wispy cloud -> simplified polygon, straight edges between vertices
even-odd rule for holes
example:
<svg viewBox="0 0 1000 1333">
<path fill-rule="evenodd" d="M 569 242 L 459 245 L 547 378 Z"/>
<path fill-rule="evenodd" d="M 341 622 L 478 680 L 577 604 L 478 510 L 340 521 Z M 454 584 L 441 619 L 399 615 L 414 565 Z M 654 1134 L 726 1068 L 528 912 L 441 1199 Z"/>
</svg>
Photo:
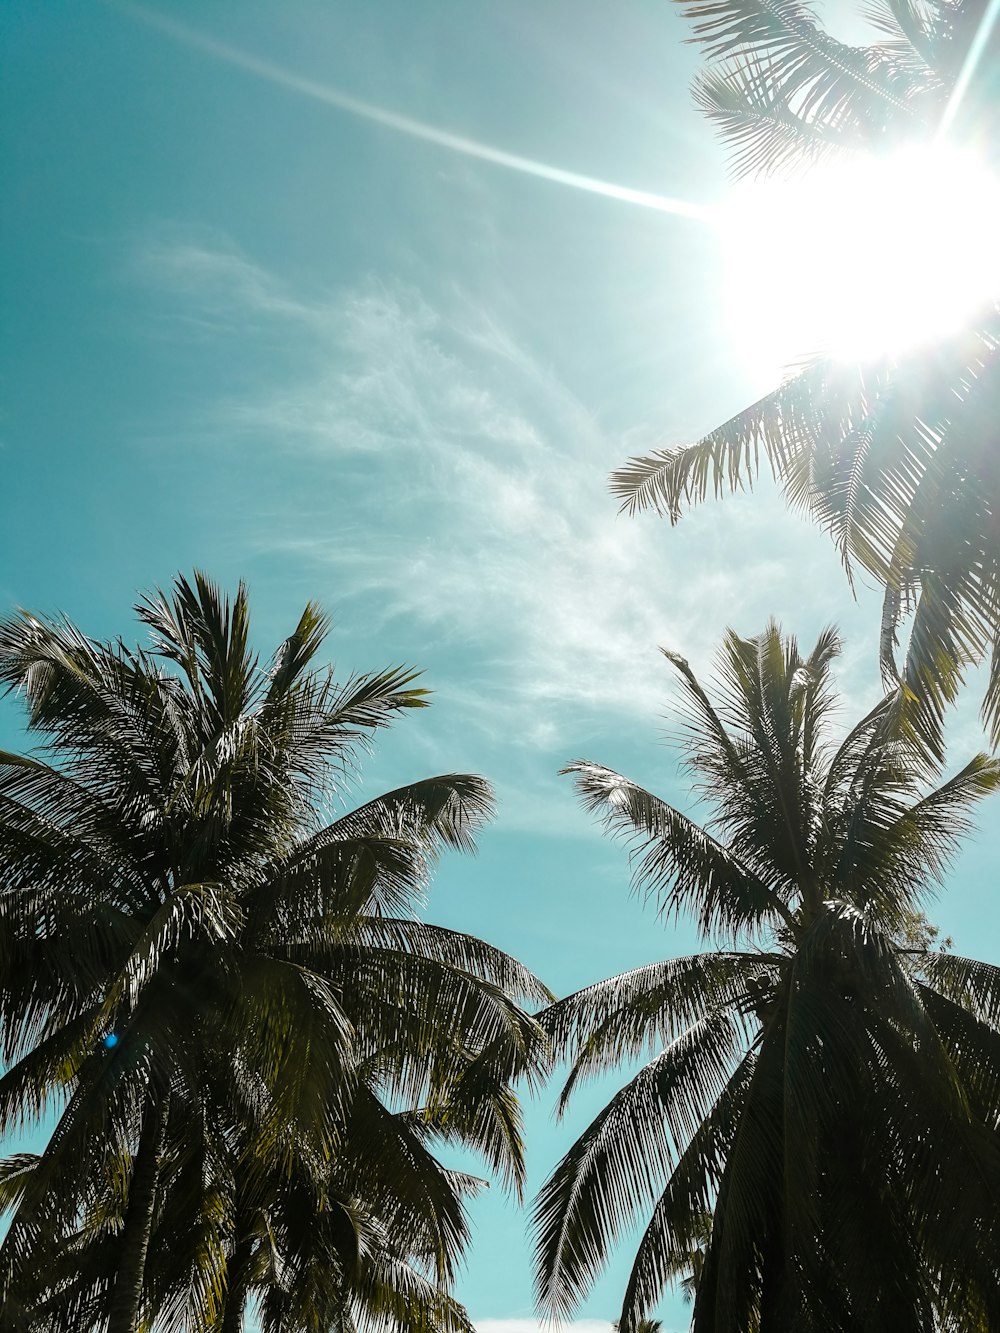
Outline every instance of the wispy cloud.
<svg viewBox="0 0 1000 1333">
<path fill-rule="evenodd" d="M 786 516 L 775 496 L 695 514 L 673 534 L 663 524 L 619 518 L 606 488 L 606 474 L 625 448 L 492 312 L 462 293 L 433 298 L 402 282 L 374 280 L 336 294 L 302 294 L 217 238 L 184 238 L 174 234 L 144 246 L 139 268 L 175 296 L 178 312 L 223 336 L 269 326 L 298 350 L 200 417 L 219 441 L 308 460 L 328 482 L 312 513 L 285 511 L 279 494 L 248 525 L 259 554 L 285 553 L 342 596 L 362 597 L 384 625 L 401 618 L 412 628 L 421 662 L 436 652 L 435 685 L 459 702 L 469 723 L 508 741 L 544 748 L 576 743 L 582 715 L 654 719 L 661 711 L 668 672 L 656 648 L 666 643 L 705 663 L 727 620 L 750 632 L 793 597 L 814 546 L 796 562 L 775 560 L 775 525 L 786 525 L 801 553 L 804 529 Z"/>
<path fill-rule="evenodd" d="M 593 1319 L 585 1319 L 554 1325 L 532 1318 L 493 1319 L 473 1319 L 477 1333 L 555 1333 L 612 1333 L 612 1322 Z M 663 1333 L 671 1333 L 671 1330 L 664 1328 Z"/>
<path fill-rule="evenodd" d="M 126 267 L 128 275 L 141 280 L 152 280 L 173 297 L 172 318 L 200 323 L 218 333 L 238 327 L 245 331 L 248 317 L 262 324 L 273 321 L 311 330 L 314 335 L 322 334 L 328 323 L 329 312 L 319 303 L 294 298 L 280 281 L 228 243 L 225 237 L 208 228 L 190 229 L 164 226 L 134 250 Z"/>
</svg>

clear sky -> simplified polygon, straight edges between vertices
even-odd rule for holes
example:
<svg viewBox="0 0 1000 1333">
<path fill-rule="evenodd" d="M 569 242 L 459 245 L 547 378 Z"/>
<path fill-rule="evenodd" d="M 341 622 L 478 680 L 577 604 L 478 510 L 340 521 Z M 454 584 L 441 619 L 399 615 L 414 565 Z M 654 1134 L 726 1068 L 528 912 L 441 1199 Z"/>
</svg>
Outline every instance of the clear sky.
<svg viewBox="0 0 1000 1333">
<path fill-rule="evenodd" d="M 657 645 L 679 649 L 704 671 L 726 625 L 754 634 L 772 613 L 805 641 L 834 620 L 848 639 L 841 675 L 849 722 L 876 694 L 877 595 L 852 602 L 832 548 L 768 492 L 702 508 L 674 530 L 657 520 L 617 517 L 605 478 L 630 452 L 693 439 L 771 386 L 754 340 L 754 305 L 775 299 L 766 274 L 741 311 L 730 307 L 716 233 L 696 212 L 670 212 L 515 168 L 514 158 L 673 200 L 711 206 L 728 190 L 724 154 L 688 99 L 697 58 L 667 0 L 287 0 L 218 0 L 152 5 L 6 0 L 0 12 L 3 348 L 0 388 L 0 606 L 66 612 L 92 634 L 133 636 L 134 594 L 197 564 L 225 583 L 250 581 L 261 647 L 275 644 L 311 597 L 335 614 L 331 653 L 345 671 L 405 662 L 422 668 L 436 701 L 380 747 L 365 779 L 372 791 L 436 771 L 477 770 L 496 782 L 502 806 L 476 860 L 443 865 L 428 908 L 433 919 L 486 936 L 530 964 L 558 994 L 646 961 L 697 947 L 689 927 L 662 927 L 629 896 L 625 853 L 600 838 L 557 769 L 577 756 L 612 764 L 680 806 L 691 806 L 665 735 L 671 681 Z M 524 1214 L 494 1192 L 475 1205 L 476 1239 L 457 1294 L 490 1333 L 522 1333 L 533 1314 Z M 962 951 L 998 959 L 997 840 L 979 835 L 934 914 Z M 553 1088 L 528 1109 L 533 1190 L 609 1089 L 582 1094 L 563 1128 L 552 1125 Z M 626 1245 L 579 1314 L 605 1323 L 616 1314 L 630 1254 Z M 16 708 L 0 712 L 0 742 L 25 745 Z M 955 765 L 981 743 L 968 721 L 957 729 Z M 667 1329 L 686 1327 L 686 1308 L 671 1296 L 661 1308 Z M 435 128 L 437 140 L 406 132 L 405 121 Z"/>
</svg>

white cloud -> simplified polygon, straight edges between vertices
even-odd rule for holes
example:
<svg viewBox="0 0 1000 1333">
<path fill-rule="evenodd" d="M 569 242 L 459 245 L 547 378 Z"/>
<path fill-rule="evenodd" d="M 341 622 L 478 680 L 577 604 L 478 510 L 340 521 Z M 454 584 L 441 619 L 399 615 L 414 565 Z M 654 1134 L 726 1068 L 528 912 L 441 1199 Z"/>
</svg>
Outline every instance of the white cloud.
<svg viewBox="0 0 1000 1333">
<path fill-rule="evenodd" d="M 531 1318 L 488 1318 L 482 1319 L 474 1318 L 473 1323 L 478 1333 L 611 1333 L 613 1323 L 609 1320 L 584 1319 L 555 1324 Z M 665 1326 L 662 1333 L 672 1333 Z"/>
<path fill-rule="evenodd" d="M 324 323 L 320 306 L 292 298 L 281 284 L 211 230 L 179 231 L 169 228 L 149 237 L 132 257 L 131 272 L 141 279 L 151 279 L 177 299 L 174 315 L 211 327 L 244 327 L 248 314 L 260 319 L 278 319 L 320 330 Z"/>
<path fill-rule="evenodd" d="M 787 515 L 773 494 L 697 511 L 672 533 L 664 523 L 618 517 L 605 476 L 627 449 L 488 311 L 465 296 L 435 300 L 401 283 L 373 280 L 337 296 L 304 296 L 215 238 L 174 236 L 144 247 L 141 270 L 173 292 L 187 317 L 219 331 L 275 326 L 301 353 L 213 407 L 209 424 L 219 440 L 307 459 L 328 481 L 312 515 L 287 511 L 276 494 L 268 512 L 249 524 L 260 553 L 286 553 L 313 573 L 319 595 L 366 597 L 384 625 L 401 618 L 411 627 L 414 657 L 428 661 L 421 644 L 447 649 L 460 665 L 450 679 L 434 664 L 434 684 L 461 704 L 468 722 L 497 738 L 546 749 L 576 743 L 581 714 L 626 716 L 656 726 L 670 676 L 656 645 L 677 647 L 699 667 L 706 665 L 725 623 L 751 633 L 784 604 L 795 612 L 818 559 L 828 578 L 834 562 L 815 534 Z M 829 591 L 838 606 L 848 601 L 839 580 Z M 784 536 L 796 559 L 775 558 Z"/>
</svg>

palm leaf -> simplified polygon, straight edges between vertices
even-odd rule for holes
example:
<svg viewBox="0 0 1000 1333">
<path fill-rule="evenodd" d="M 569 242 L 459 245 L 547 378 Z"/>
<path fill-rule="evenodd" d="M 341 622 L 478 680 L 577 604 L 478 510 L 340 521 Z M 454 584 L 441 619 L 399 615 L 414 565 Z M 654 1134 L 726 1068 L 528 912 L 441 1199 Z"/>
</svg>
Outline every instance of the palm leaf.
<svg viewBox="0 0 1000 1333">
<path fill-rule="evenodd" d="M 576 774 L 576 786 L 589 809 L 601 812 L 605 827 L 612 833 L 629 838 L 634 883 L 657 902 L 658 910 L 666 914 L 693 907 L 700 929 L 706 933 L 718 928 L 733 930 L 758 929 L 764 922 L 791 921 L 789 911 L 776 892 L 727 849 L 689 819 L 614 771 L 581 759 L 562 771 Z"/>
<path fill-rule="evenodd" d="M 540 1191 L 533 1213 L 533 1225 L 537 1236 L 536 1277 L 540 1303 L 554 1315 L 567 1313 L 577 1303 L 604 1262 L 609 1246 L 643 1200 L 656 1198 L 658 1180 L 666 1174 L 722 1092 L 740 1056 L 741 1029 L 728 1012 L 715 1010 L 690 1027 L 621 1090 L 580 1137 Z"/>
</svg>

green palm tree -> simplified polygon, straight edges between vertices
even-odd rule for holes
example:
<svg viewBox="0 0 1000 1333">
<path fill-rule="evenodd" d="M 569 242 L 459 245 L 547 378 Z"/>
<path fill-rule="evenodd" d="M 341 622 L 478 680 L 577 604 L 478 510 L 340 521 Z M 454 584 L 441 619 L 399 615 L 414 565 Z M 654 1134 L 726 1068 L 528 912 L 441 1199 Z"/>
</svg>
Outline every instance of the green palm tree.
<svg viewBox="0 0 1000 1333">
<path fill-rule="evenodd" d="M 880 659 L 889 685 L 899 685 L 939 761 L 941 720 L 968 663 L 993 653 L 983 713 L 995 744 L 1000 743 L 1000 472 L 996 427 L 1000 397 L 1000 311 L 990 300 L 964 330 L 917 352 L 852 364 L 820 358 L 787 379 L 780 387 L 695 443 L 634 458 L 612 476 L 612 489 L 630 513 L 651 508 L 677 522 L 688 505 L 753 483 L 762 464 L 771 470 L 791 505 L 808 513 L 834 539 L 848 573 L 863 568 L 884 587 Z M 1000 104 L 995 75 L 1000 47 L 1000 28 L 985 0 L 884 0 L 874 13 L 885 40 L 857 48 L 833 39 L 797 0 L 680 0 L 710 63 L 695 85 L 696 99 L 733 147 L 738 172 L 772 172 L 838 154 L 932 139 L 946 121 L 953 141 L 974 143 L 1000 171 Z M 904 661 L 895 660 L 900 626 L 913 613 Z M 929 245 L 961 245 L 961 236 L 931 236 Z M 873 235 L 872 246 L 892 241 Z"/>
<path fill-rule="evenodd" d="M 158 1311 L 158 1327 L 191 1327 L 223 1333 L 241 1333 L 248 1297 L 256 1297 L 263 1333 L 292 1329 L 404 1328 L 429 1333 L 474 1333 L 466 1312 L 429 1270 L 428 1227 L 399 1230 L 395 1209 L 378 1218 L 360 1198 L 318 1189 L 310 1172 L 300 1169 L 290 1177 L 257 1178 L 250 1186 L 227 1175 L 228 1195 L 217 1174 L 208 1187 L 197 1181 L 163 1191 L 148 1249 L 157 1259 L 145 1272 L 147 1308 Z M 45 1333 L 52 1329 L 102 1329 L 116 1269 L 118 1240 L 125 1209 L 110 1189 L 105 1197 L 91 1202 L 83 1226 L 48 1255 L 45 1274 L 16 1312 L 16 1327 L 23 1333 Z M 39 1157 L 22 1153 L 0 1164 L 0 1204 L 15 1206 Z M 450 1173 L 454 1208 L 460 1216 L 464 1198 L 485 1182 Z M 166 1152 L 163 1175 L 177 1166 L 174 1154 Z M 230 1224 L 221 1236 L 220 1217 Z"/>
<path fill-rule="evenodd" d="M 380 1227 L 398 1264 L 424 1274 L 442 1302 L 466 1237 L 460 1187 L 434 1156 L 433 1141 L 446 1137 L 478 1150 L 508 1183 L 523 1179 L 520 1115 L 511 1082 L 539 1069 L 545 1053 L 539 1028 L 516 1001 L 543 1002 L 549 992 L 517 962 L 480 941 L 417 919 L 436 857 L 448 848 L 466 851 L 493 808 L 490 787 L 479 777 L 452 774 L 418 781 L 331 817 L 370 738 L 401 712 L 427 703 L 403 669 L 355 677 L 342 684 L 314 664 L 329 625 L 313 604 L 267 665 L 251 649 L 246 588 L 230 601 L 201 574 L 143 600 L 136 610 L 154 637 L 150 652 L 90 640 L 72 625 L 19 614 L 0 625 L 0 682 L 25 696 L 31 729 L 45 739 L 42 758 L 0 753 L 0 1018 L 3 1033 L 0 1123 L 6 1130 L 56 1105 L 60 1112 L 48 1146 L 35 1162 L 16 1157 L 2 1176 L 15 1209 L 0 1251 L 0 1326 L 133 1332 L 161 1316 L 169 1327 L 238 1328 L 249 1292 L 288 1282 L 295 1270 L 294 1233 L 278 1215 L 312 1223 L 312 1252 L 341 1274 L 341 1307 L 351 1294 L 355 1253 L 377 1253 Z M 293 1309 L 282 1328 L 319 1327 Z"/>
<path fill-rule="evenodd" d="M 914 916 L 959 843 L 971 806 L 1000 785 L 1000 764 L 980 755 L 940 786 L 929 788 L 918 748 L 895 728 L 892 701 L 881 703 L 835 745 L 830 668 L 840 645 L 833 631 L 824 632 L 808 658 L 772 624 L 756 639 L 728 634 L 720 652 L 715 703 L 683 659 L 668 652 L 682 687 L 685 761 L 711 817 L 705 828 L 620 774 L 583 760 L 569 766 L 585 805 L 629 841 L 635 882 L 663 916 L 690 912 L 717 950 L 644 966 L 561 999 L 541 1017 L 557 1056 L 571 1064 L 559 1107 L 563 1111 L 578 1083 L 658 1050 L 586 1128 L 539 1193 L 534 1212 L 538 1292 L 545 1312 L 565 1316 L 580 1300 L 626 1224 L 647 1215 L 619 1317 L 622 1333 L 635 1333 L 668 1282 L 688 1270 L 704 1245 L 693 1313 L 693 1333 L 841 1332 L 932 1333 L 936 1319 L 962 1329 L 999 1326 L 1000 1158 L 1000 969 L 912 944 Z"/>
<path fill-rule="evenodd" d="M 256 1298 L 263 1333 L 292 1329 L 328 1330 L 360 1327 L 401 1328 L 429 1333 L 473 1333 L 466 1311 L 433 1276 L 433 1248 L 427 1224 L 404 1230 L 405 1212 L 390 1205 L 380 1217 L 367 1201 L 330 1182 L 318 1188 L 314 1173 L 300 1165 L 288 1175 L 266 1177 L 243 1156 L 226 1171 L 216 1162 L 210 1182 L 192 1180 L 164 1189 L 151 1234 L 149 1252 L 158 1258 L 145 1271 L 147 1309 L 158 1311 L 157 1328 L 182 1327 L 236 1333 L 243 1329 L 247 1298 Z M 50 1329 L 103 1328 L 125 1208 L 110 1188 L 102 1199 L 91 1200 L 83 1226 L 47 1256 L 46 1273 L 16 1314 L 20 1333 L 46 1333 Z M 23 1153 L 0 1166 L 0 1204 L 16 1204 L 39 1158 Z M 486 1182 L 444 1171 L 436 1181 L 437 1207 L 444 1189 L 450 1184 L 453 1213 L 460 1218 L 464 1198 Z M 176 1152 L 163 1153 L 162 1176 L 169 1178 L 178 1167 Z M 343 1178 L 344 1163 L 331 1177 Z"/>
</svg>

